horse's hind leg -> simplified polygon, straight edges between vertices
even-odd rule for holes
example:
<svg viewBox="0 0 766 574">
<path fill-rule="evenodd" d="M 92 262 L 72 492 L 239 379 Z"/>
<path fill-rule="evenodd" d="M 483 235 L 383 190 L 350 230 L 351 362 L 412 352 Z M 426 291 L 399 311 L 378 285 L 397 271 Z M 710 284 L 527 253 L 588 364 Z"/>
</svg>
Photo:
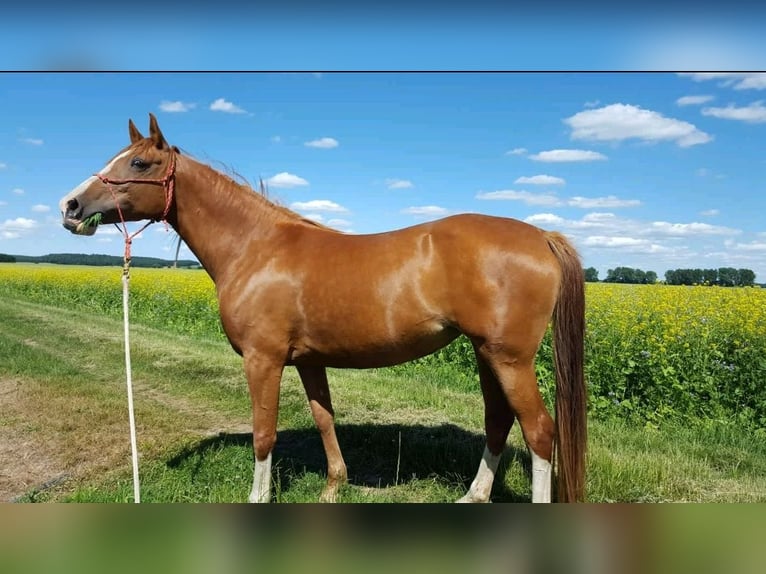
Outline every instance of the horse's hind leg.
<svg viewBox="0 0 766 574">
<path fill-rule="evenodd" d="M 325 368 L 301 366 L 297 369 L 305 389 L 313 417 L 321 436 L 328 463 L 328 482 L 320 498 L 321 502 L 335 502 L 339 486 L 347 481 L 347 471 L 336 436 L 334 425 L 334 416 Z"/>
<path fill-rule="evenodd" d="M 476 357 L 485 408 L 485 428 L 487 441 L 479 468 L 467 494 L 457 502 L 488 502 L 497 468 L 514 418 L 507 399 L 497 379 L 488 364 L 477 352 Z"/>
<path fill-rule="evenodd" d="M 551 464 L 555 429 L 553 421 L 544 404 L 538 388 L 533 359 L 518 360 L 507 356 L 503 353 L 498 353 L 486 357 L 498 379 L 513 412 L 519 422 L 532 459 L 532 502 L 551 502 Z"/>
</svg>

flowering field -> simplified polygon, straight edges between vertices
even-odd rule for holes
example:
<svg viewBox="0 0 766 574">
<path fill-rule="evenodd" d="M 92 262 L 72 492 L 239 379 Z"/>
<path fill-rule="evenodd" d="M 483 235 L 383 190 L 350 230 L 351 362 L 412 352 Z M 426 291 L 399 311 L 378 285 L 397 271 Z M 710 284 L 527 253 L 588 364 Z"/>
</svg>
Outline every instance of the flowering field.
<svg viewBox="0 0 766 574">
<path fill-rule="evenodd" d="M 589 384 L 591 414 L 631 416 L 651 427 L 667 418 L 682 417 L 740 423 L 759 429 L 766 429 L 766 289 L 600 284 L 587 284 L 586 372 Z M 142 269 L 131 270 L 131 316 L 134 321 L 197 336 L 224 338 L 219 321 L 214 284 L 202 270 Z M 122 316 L 120 268 L 0 264 L 0 295 L 83 310 L 81 329 L 101 315 Z M 406 368 L 430 368 L 449 363 L 461 374 L 463 383 L 477 386 L 470 343 L 460 339 L 447 348 Z M 538 372 L 544 394 L 549 401 L 553 389 L 550 340 L 546 335 L 539 357 Z"/>
<path fill-rule="evenodd" d="M 224 336 L 220 324 L 214 284 L 203 270 L 134 268 L 130 272 L 130 319 L 192 335 Z M 99 313 L 122 318 L 122 267 L 107 267 L 36 264 L 0 264 L 0 294 L 52 305 L 84 310 L 83 325 L 97 320 Z"/>
</svg>

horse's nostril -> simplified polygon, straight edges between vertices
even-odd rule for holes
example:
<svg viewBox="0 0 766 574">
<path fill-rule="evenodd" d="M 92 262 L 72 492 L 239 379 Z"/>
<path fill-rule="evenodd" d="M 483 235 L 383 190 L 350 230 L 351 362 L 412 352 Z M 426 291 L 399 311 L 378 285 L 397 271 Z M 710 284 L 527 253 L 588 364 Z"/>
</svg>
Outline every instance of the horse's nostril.
<svg viewBox="0 0 766 574">
<path fill-rule="evenodd" d="M 74 199 L 70 199 L 67 203 L 67 211 L 71 212 L 76 210 L 79 206 L 78 200 Z"/>
</svg>

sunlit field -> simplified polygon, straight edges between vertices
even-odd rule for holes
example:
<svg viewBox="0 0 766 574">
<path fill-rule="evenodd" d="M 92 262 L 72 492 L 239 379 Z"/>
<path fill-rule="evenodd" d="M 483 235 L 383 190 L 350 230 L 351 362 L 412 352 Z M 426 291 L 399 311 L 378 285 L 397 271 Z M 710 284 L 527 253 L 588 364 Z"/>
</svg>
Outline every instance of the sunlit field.
<svg viewBox="0 0 766 574">
<path fill-rule="evenodd" d="M 766 289 L 747 288 L 623 285 L 587 284 L 587 319 L 586 368 L 592 416 L 612 414 L 634 417 L 650 427 L 665 419 L 677 417 L 744 424 L 762 432 L 766 425 L 766 306 Z M 131 316 L 134 321 L 190 335 L 223 340 L 214 285 L 203 270 L 131 269 Z M 103 316 L 121 317 L 121 268 L 0 264 L 0 295 L 69 308 L 82 310 L 81 329 Z M 403 369 L 419 370 L 448 367 L 463 375 L 452 384 L 478 387 L 469 342 L 460 339 L 442 351 Z M 538 358 L 538 373 L 544 395 L 550 400 L 553 388 L 550 340 L 547 335 Z"/>
</svg>

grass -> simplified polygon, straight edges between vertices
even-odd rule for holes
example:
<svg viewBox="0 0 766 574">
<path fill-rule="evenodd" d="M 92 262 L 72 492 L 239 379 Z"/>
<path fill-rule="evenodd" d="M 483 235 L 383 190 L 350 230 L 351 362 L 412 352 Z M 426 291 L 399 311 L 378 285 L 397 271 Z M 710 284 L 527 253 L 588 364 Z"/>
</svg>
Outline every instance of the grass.
<svg viewBox="0 0 766 574">
<path fill-rule="evenodd" d="M 79 312 L 7 297 L 0 301 L 0 453 L 7 466 L 0 479 L 0 496 L 23 501 L 121 502 L 133 499 L 125 398 L 121 321 L 109 318 L 89 319 L 86 330 Z M 182 335 L 134 323 L 131 335 L 143 502 L 235 502 L 247 500 L 252 474 L 249 398 L 239 357 L 222 341 Z M 472 479 L 483 449 L 482 404 L 479 392 L 463 384 L 449 385 L 449 369 L 330 371 L 338 434 L 351 482 L 339 492 L 341 502 L 450 502 L 460 497 Z M 766 502 L 766 445 L 733 426 L 661 424 L 656 428 L 624 419 L 591 419 L 588 467 L 588 500 L 592 502 Z M 325 458 L 296 372 L 289 367 L 285 372 L 280 401 L 279 437 L 274 454 L 273 499 L 279 502 L 316 502 L 324 484 Z M 529 458 L 518 431 L 514 426 L 491 498 L 497 502 L 529 502 Z"/>
</svg>

